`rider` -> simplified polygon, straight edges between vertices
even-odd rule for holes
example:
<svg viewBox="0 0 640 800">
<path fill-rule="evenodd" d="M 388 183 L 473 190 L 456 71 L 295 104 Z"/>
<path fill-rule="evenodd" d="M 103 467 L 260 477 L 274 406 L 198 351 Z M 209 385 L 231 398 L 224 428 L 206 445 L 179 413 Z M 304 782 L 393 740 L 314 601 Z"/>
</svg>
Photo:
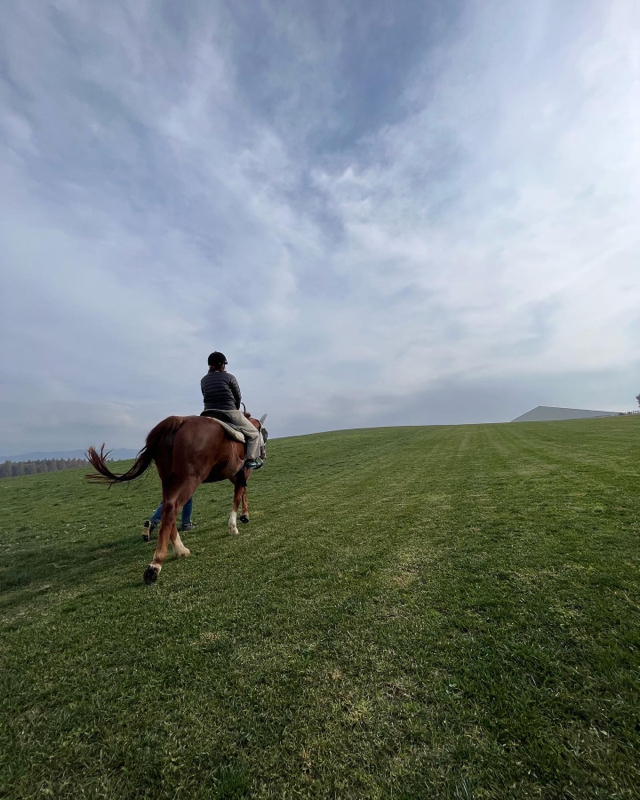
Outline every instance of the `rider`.
<svg viewBox="0 0 640 800">
<path fill-rule="evenodd" d="M 223 353 L 216 351 L 209 355 L 208 359 L 209 371 L 201 380 L 201 388 L 204 400 L 205 409 L 201 415 L 207 415 L 207 411 L 223 411 L 228 420 L 235 426 L 240 428 L 246 439 L 246 453 L 245 468 L 255 470 L 263 467 L 263 462 L 259 455 L 259 432 L 240 410 L 241 400 L 241 392 L 236 378 L 226 371 L 227 360 Z"/>
</svg>

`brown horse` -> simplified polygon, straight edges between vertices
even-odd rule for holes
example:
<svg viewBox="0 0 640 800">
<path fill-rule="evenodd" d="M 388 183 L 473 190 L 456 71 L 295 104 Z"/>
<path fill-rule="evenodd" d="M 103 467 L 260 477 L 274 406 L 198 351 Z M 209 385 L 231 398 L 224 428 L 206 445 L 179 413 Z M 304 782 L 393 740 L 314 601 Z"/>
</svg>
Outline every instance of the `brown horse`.
<svg viewBox="0 0 640 800">
<path fill-rule="evenodd" d="M 229 520 L 229 534 L 238 535 L 237 512 L 242 502 L 241 523 L 249 522 L 246 494 L 250 470 L 244 468 L 245 444 L 230 439 L 222 425 L 214 418 L 203 416 L 170 416 L 151 430 L 131 469 L 121 475 L 114 474 L 108 468 L 103 444 L 99 453 L 91 446 L 86 457 L 99 474 L 91 474 L 86 477 L 91 481 L 113 484 L 139 478 L 154 460 L 162 483 L 163 497 L 162 520 L 153 559 L 143 575 L 147 585 L 156 581 L 166 557 L 169 537 L 173 545 L 176 557 L 187 556 L 191 553 L 182 543 L 176 525 L 177 511 L 189 500 L 200 483 L 230 480 L 235 488 L 232 509 Z M 264 418 L 257 420 L 246 414 L 250 422 L 261 432 L 263 442 L 261 456 L 265 456 L 264 447 L 268 434 L 262 423 Z"/>
</svg>

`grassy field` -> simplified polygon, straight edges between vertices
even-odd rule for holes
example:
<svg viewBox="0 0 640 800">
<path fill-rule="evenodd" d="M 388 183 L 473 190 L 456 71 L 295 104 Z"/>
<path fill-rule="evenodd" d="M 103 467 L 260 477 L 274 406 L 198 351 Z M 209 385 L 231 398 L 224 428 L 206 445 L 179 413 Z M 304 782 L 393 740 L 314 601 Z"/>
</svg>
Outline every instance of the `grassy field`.
<svg viewBox="0 0 640 800">
<path fill-rule="evenodd" d="M 155 544 L 140 541 L 141 523 L 160 499 L 155 469 L 139 482 L 107 489 L 86 484 L 79 470 L 1 481 L 0 795 L 8 797 L 196 798 L 200 797 L 587 798 L 640 798 L 640 418 L 617 418 L 556 423 L 385 429 L 332 433 L 271 442 L 267 467 L 250 483 L 251 523 L 232 539 L 226 532 L 231 484 L 199 487 L 195 497 L 196 532 L 183 535 L 192 558 L 167 561 L 157 584 L 146 587 L 141 578 Z"/>
</svg>

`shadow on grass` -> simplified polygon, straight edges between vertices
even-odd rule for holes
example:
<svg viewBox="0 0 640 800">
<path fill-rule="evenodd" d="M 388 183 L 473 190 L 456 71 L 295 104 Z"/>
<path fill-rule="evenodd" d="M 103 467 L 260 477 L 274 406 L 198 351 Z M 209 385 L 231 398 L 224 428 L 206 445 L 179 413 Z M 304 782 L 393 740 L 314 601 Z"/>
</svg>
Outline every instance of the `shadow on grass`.
<svg viewBox="0 0 640 800">
<path fill-rule="evenodd" d="M 131 552 L 130 543 L 123 541 L 94 543 L 83 545 L 76 543 L 66 546 L 54 545 L 46 546 L 12 555 L 11 562 L 0 567 L 0 594 L 12 593 L 0 599 L 0 605 L 6 608 L 20 601 L 32 587 L 47 581 L 55 582 L 56 588 L 70 588 L 77 585 L 79 576 L 84 581 L 118 565 L 125 566 L 123 556 Z"/>
<path fill-rule="evenodd" d="M 10 563 L 0 565 L 0 609 L 9 610 L 54 587 L 58 590 L 75 589 L 79 583 L 85 585 L 107 573 L 114 573 L 114 579 L 120 570 L 127 573 L 133 563 L 139 562 L 140 572 L 139 579 L 124 581 L 120 588 L 144 587 L 142 576 L 147 563 L 152 559 L 157 539 L 153 536 L 149 542 L 144 542 L 141 536 L 128 534 L 118 541 L 94 541 L 90 543 L 54 544 L 12 554 Z M 188 532 L 189 540 L 186 546 L 230 538 L 227 530 L 216 531 L 209 528 Z M 177 560 L 170 544 L 166 566 Z"/>
</svg>

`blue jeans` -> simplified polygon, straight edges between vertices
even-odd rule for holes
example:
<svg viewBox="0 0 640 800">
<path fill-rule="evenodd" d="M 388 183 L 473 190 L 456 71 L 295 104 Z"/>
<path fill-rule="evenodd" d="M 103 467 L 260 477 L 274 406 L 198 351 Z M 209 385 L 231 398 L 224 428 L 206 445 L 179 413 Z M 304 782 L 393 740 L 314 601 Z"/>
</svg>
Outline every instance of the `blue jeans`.
<svg viewBox="0 0 640 800">
<path fill-rule="evenodd" d="M 184 505 L 182 508 L 182 526 L 188 525 L 191 521 L 193 503 L 193 498 L 190 498 Z M 154 513 L 151 519 L 151 524 L 154 526 L 158 525 L 161 521 L 163 504 L 161 503 Z"/>
</svg>

